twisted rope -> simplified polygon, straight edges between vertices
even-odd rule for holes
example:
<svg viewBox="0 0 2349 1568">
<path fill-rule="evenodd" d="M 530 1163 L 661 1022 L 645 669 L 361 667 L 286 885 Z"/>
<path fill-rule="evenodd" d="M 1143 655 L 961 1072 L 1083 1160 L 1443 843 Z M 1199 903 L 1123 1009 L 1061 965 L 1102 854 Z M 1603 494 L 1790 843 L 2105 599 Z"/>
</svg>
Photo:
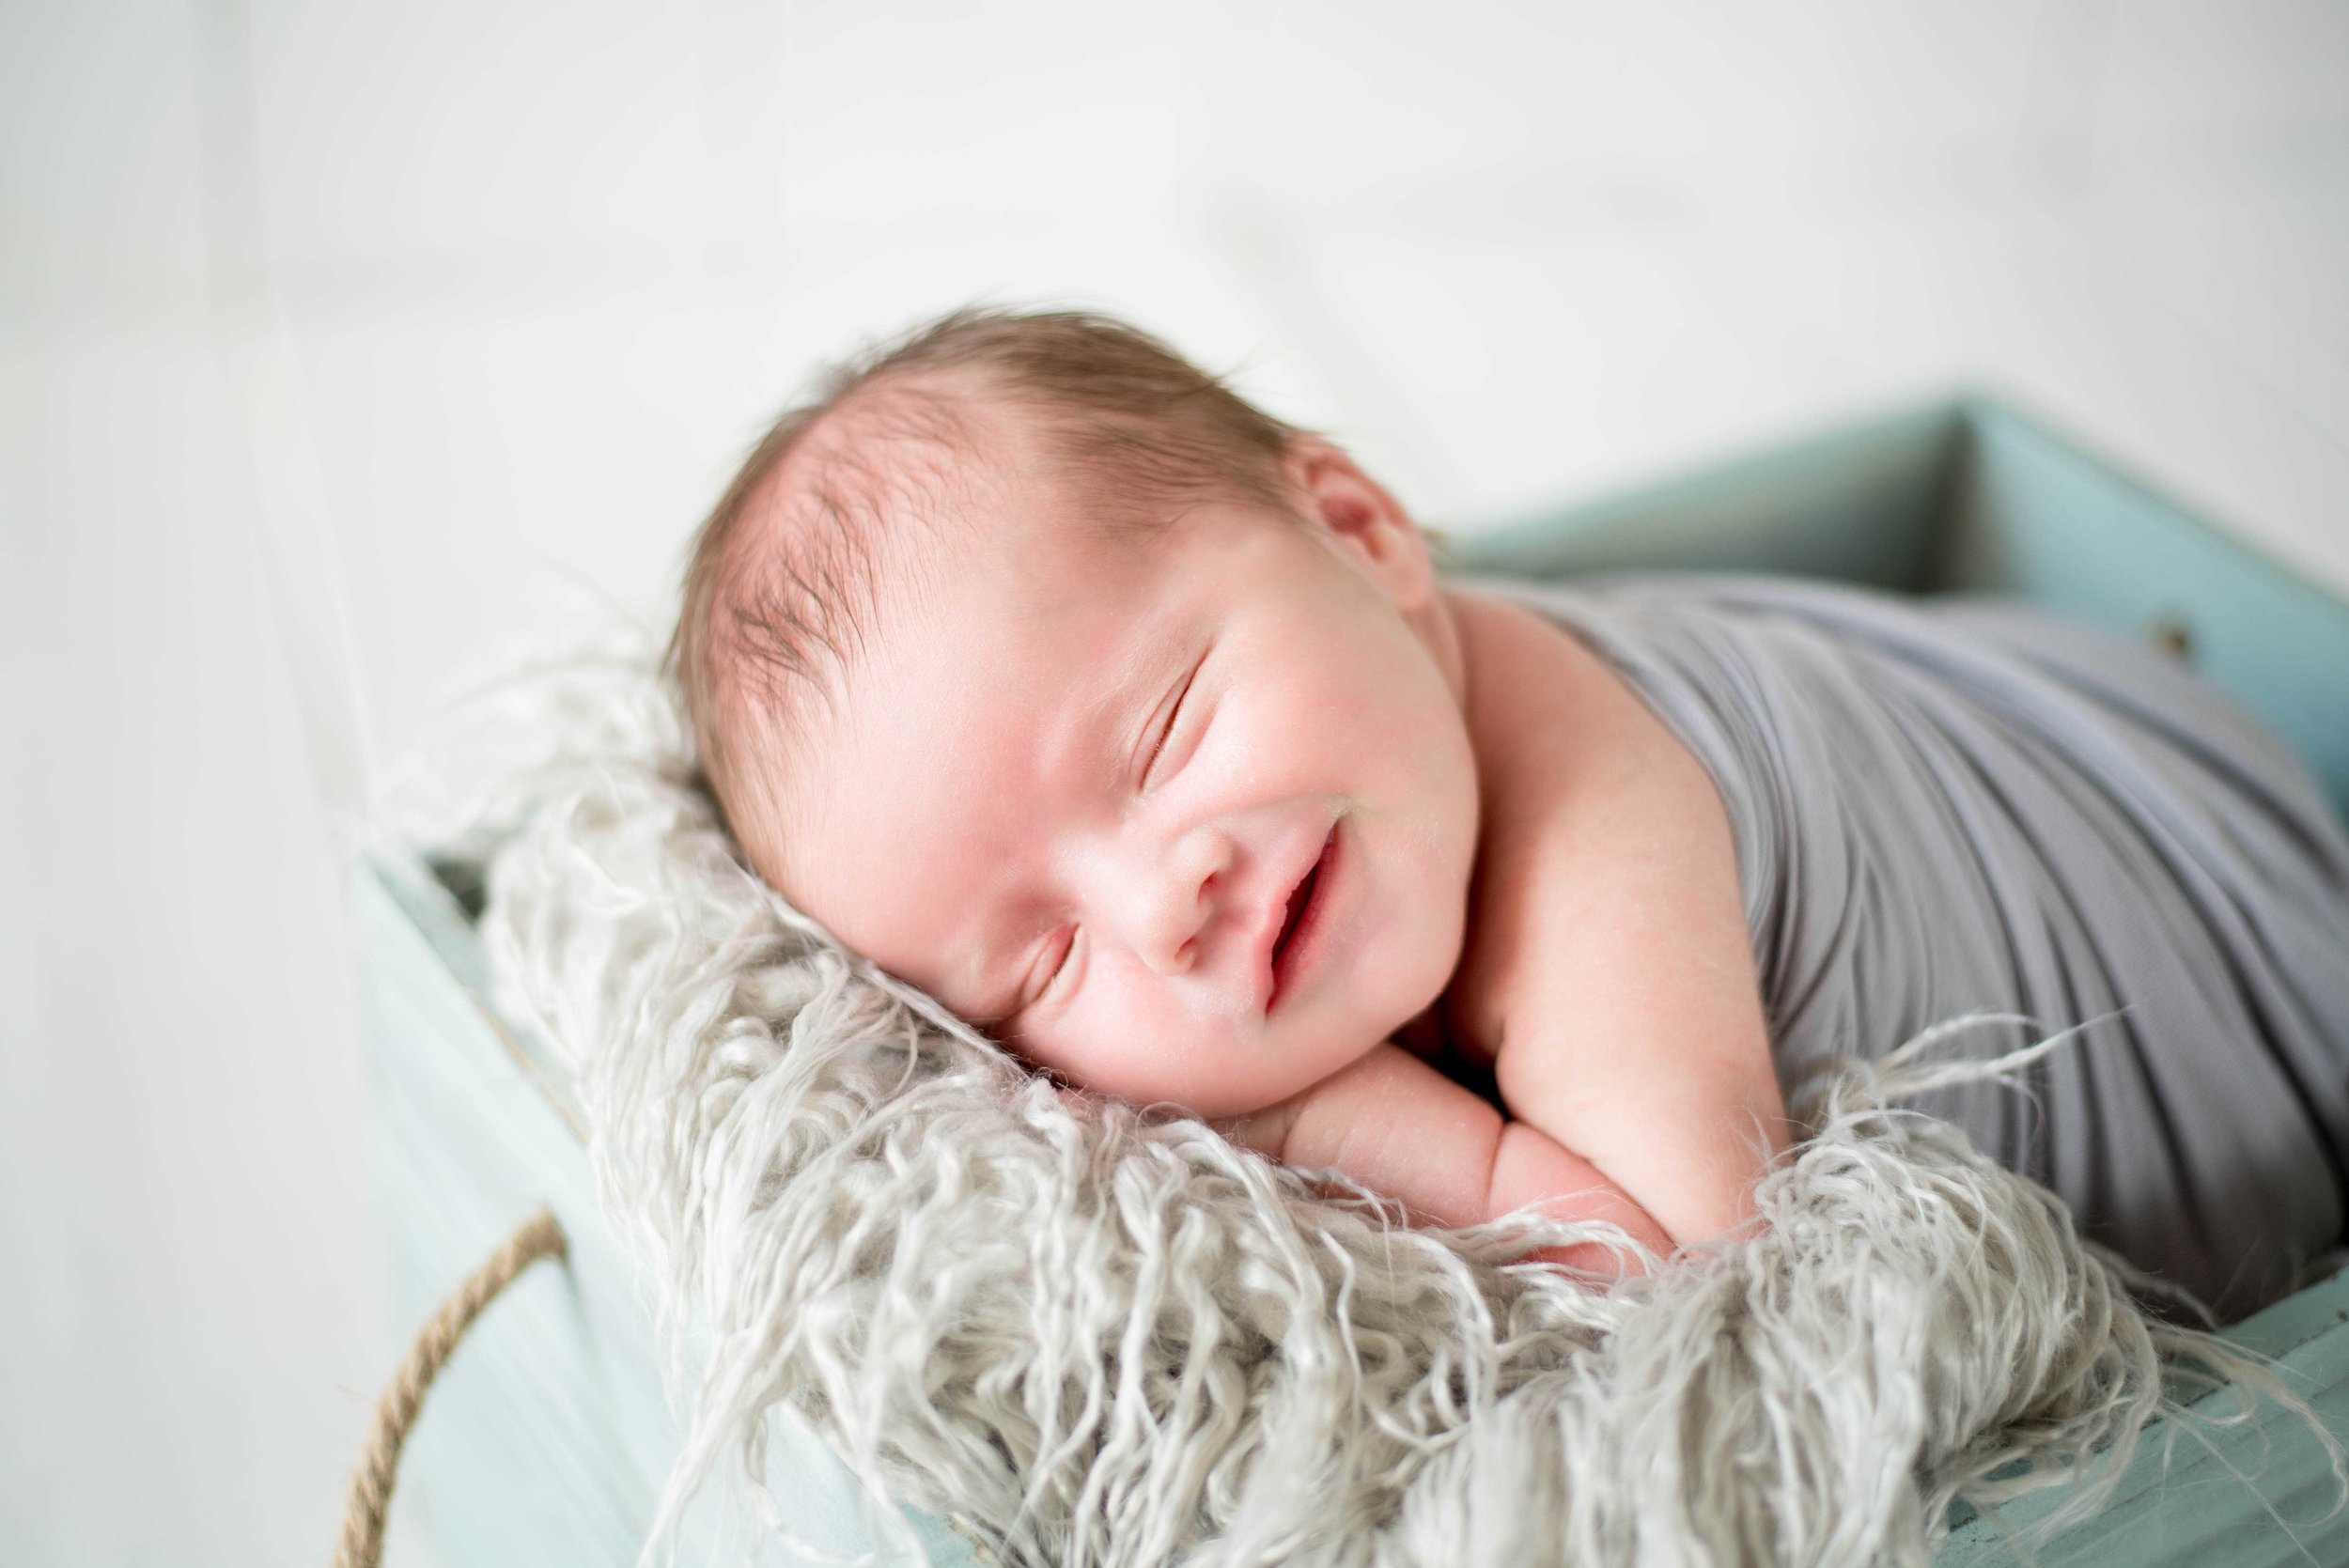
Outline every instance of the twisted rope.
<svg viewBox="0 0 2349 1568">
<path fill-rule="evenodd" d="M 366 1442 L 350 1478 L 341 1531 L 332 1568 L 378 1568 L 389 1499 L 400 1452 L 431 1382 L 475 1318 L 525 1267 L 541 1257 L 568 1258 L 568 1239 L 551 1213 L 543 1209 L 527 1220 L 445 1300 L 424 1325 L 378 1402 Z"/>
</svg>

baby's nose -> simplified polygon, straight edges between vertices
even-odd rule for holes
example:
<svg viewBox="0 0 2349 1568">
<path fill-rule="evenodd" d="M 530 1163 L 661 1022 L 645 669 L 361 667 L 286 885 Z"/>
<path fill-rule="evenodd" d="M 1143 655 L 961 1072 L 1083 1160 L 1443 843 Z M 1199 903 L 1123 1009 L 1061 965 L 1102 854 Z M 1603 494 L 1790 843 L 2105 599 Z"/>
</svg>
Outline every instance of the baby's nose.
<svg viewBox="0 0 2349 1568">
<path fill-rule="evenodd" d="M 1202 960 L 1201 945 L 1227 892 L 1234 849 L 1227 834 L 1207 826 L 1182 834 L 1156 853 L 1156 862 L 1137 882 L 1144 892 L 1137 910 L 1133 939 L 1138 953 L 1154 971 L 1171 977 L 1190 972 Z"/>
</svg>

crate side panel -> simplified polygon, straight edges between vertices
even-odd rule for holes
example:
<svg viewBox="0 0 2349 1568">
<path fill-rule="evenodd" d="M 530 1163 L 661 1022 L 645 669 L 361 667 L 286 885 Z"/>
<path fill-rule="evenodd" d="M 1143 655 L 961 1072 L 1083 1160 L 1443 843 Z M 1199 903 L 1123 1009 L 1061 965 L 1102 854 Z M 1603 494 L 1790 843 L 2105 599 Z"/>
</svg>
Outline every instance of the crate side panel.
<svg viewBox="0 0 2349 1568">
<path fill-rule="evenodd" d="M 1451 552 L 1463 571 L 1554 578 L 1572 573 L 1661 570 L 1768 572 L 1812 576 L 1910 591 L 1926 589 L 1943 520 L 1949 476 L 1963 431 L 1954 406 L 1936 406 L 1750 456 L 1639 490 L 1501 525 L 1460 540 Z"/>
</svg>

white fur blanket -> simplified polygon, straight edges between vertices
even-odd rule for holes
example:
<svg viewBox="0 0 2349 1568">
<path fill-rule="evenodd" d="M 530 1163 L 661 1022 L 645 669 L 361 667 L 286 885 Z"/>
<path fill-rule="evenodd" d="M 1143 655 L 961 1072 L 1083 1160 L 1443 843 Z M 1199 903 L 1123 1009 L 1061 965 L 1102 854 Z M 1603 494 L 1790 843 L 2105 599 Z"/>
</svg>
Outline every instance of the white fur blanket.
<svg viewBox="0 0 2349 1568">
<path fill-rule="evenodd" d="M 1956 1497 L 1983 1506 L 2070 1475 L 2086 1483 L 2048 1529 L 2091 1511 L 2164 1402 L 2160 1374 L 2227 1376 L 2274 1394 L 2273 1380 L 2209 1337 L 2147 1320 L 2053 1197 L 1984 1159 L 1952 1128 L 1885 1105 L 1932 1080 L 1929 1042 L 1826 1088 L 1801 1110 L 1813 1131 L 1757 1195 L 1764 1223 L 1749 1236 L 1604 1295 L 1513 1254 L 1594 1232 L 1538 1221 L 1443 1234 L 1398 1228 L 1374 1201 L 1338 1201 L 1190 1121 L 1072 1108 L 952 1019 L 837 949 L 740 867 L 692 781 L 687 736 L 645 645 L 542 664 L 474 708 L 473 790 L 435 814 L 442 850 L 486 863 L 491 895 L 484 924 L 506 1005 L 563 1052 L 575 1075 L 606 1215 L 647 1272 L 691 1417 L 667 1515 L 715 1474 L 758 1477 L 770 1411 L 796 1411 L 874 1488 L 957 1523 L 1000 1561 L 1080 1564 L 1853 1563 L 1924 1561 Z"/>
</svg>

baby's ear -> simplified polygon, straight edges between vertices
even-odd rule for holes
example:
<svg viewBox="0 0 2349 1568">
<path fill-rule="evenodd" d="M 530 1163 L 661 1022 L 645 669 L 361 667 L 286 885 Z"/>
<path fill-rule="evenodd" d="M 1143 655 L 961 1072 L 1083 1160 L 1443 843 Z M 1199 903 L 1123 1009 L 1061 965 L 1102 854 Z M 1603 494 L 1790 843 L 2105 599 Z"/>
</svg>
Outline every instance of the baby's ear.
<svg viewBox="0 0 2349 1568">
<path fill-rule="evenodd" d="M 1435 571 L 1426 540 L 1413 520 L 1385 488 L 1363 473 L 1348 455 L 1319 437 L 1300 436 L 1292 440 L 1283 453 L 1283 469 L 1305 520 L 1325 533 L 1344 556 L 1378 584 L 1404 612 L 1421 608 L 1434 594 Z"/>
</svg>

